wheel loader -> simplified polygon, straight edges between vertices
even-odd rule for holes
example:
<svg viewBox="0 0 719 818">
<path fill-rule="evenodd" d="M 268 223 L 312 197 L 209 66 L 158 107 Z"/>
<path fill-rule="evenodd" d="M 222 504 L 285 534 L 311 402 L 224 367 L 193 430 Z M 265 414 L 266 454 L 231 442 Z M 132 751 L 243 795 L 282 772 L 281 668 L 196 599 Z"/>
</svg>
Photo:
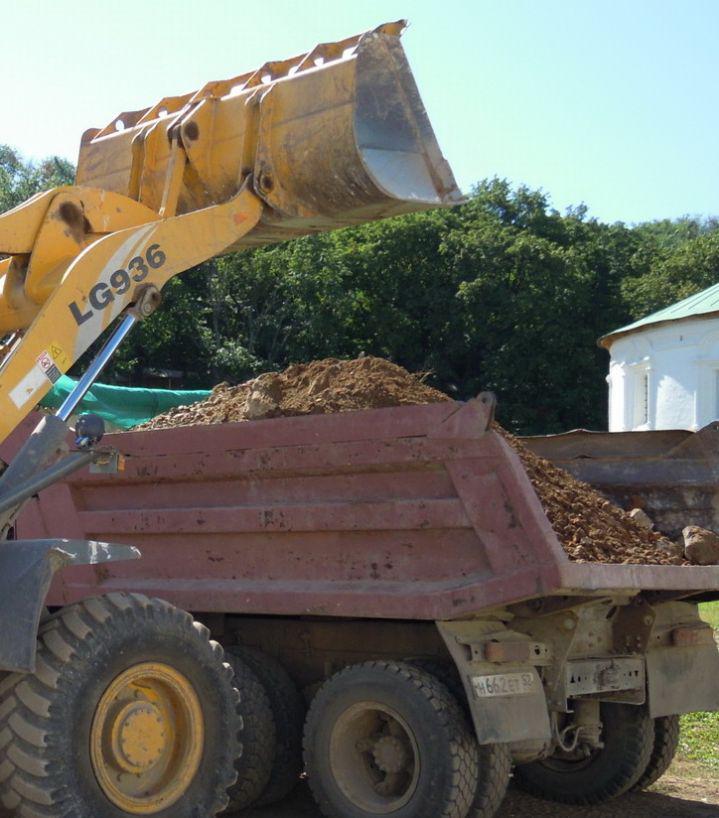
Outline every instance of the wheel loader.
<svg viewBox="0 0 719 818">
<path fill-rule="evenodd" d="M 106 436 L 96 417 L 82 415 L 67 432 L 82 396 L 136 322 L 150 318 L 170 277 L 219 254 L 462 200 L 437 145 L 400 45 L 401 21 L 312 51 L 115 118 L 82 136 L 76 184 L 38 195 L 0 220 L 0 329 L 6 347 L 0 370 L 0 457 L 9 464 L 0 481 L 3 628 L 0 634 L 0 799 L 23 818 L 202 818 L 282 799 L 304 773 L 320 810 L 330 818 L 492 818 L 511 779 L 536 796 L 579 805 L 596 804 L 651 785 L 668 768 L 678 744 L 678 715 L 698 710 L 719 710 L 719 657 L 711 628 L 699 618 L 697 601 L 719 598 L 719 566 L 604 564 L 570 560 L 518 456 L 493 426 L 494 396 L 325 416 L 291 417 Z M 104 334 L 106 342 L 63 405 L 30 435 L 27 416 L 51 385 Z"/>
<path fill-rule="evenodd" d="M 406 25 L 401 21 L 285 59 L 270 61 L 255 70 L 119 115 L 104 127 L 90 129 L 82 136 L 75 184 L 41 193 L 0 217 L 0 442 L 7 438 L 63 373 L 67 372 L 102 335 L 106 342 L 58 413 L 44 418 L 0 478 L 1 572 L 0 670 L 5 671 L 1 704 L 0 789 L 4 806 L 18 815 L 51 818 L 121 818 L 139 815 L 179 818 L 213 816 L 228 804 L 241 805 L 251 782 L 238 773 L 238 759 L 254 752 L 246 737 L 253 704 L 250 685 L 233 686 L 241 674 L 224 661 L 221 648 L 189 614 L 158 599 L 117 592 L 46 610 L 46 593 L 56 570 L 88 564 L 100 577 L 110 561 L 139 558 L 138 549 L 88 540 L 21 540 L 14 537 L 14 521 L 26 500 L 79 468 L 116 469 L 122 459 L 101 446 L 102 428 L 98 418 L 84 415 L 75 423 L 75 444 L 67 451 L 67 428 L 83 396 L 136 322 L 147 319 L 161 302 L 161 289 L 172 277 L 219 254 L 424 209 L 456 204 L 462 197 L 432 131 L 399 39 Z"/>
</svg>

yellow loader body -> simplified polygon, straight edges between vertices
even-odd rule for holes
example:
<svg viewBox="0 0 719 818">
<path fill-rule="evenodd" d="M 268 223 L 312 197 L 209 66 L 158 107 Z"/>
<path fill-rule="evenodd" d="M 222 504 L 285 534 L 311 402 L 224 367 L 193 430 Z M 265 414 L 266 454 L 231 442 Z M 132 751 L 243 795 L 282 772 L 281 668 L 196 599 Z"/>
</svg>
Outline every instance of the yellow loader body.
<svg viewBox="0 0 719 818">
<path fill-rule="evenodd" d="M 342 41 L 320 45 L 299 57 L 265 64 L 258 70 L 223 81 L 211 82 L 193 93 L 163 99 L 147 109 L 119 114 L 105 128 L 88 130 L 82 138 L 75 186 L 47 191 L 0 217 L 0 252 L 9 256 L 0 262 L 0 337 L 5 337 L 4 359 L 0 365 L 0 441 L 4 438 L 95 339 L 149 287 L 161 288 L 172 275 L 219 254 L 424 209 L 455 204 L 463 198 L 438 146 L 400 42 L 403 20 Z"/>
</svg>

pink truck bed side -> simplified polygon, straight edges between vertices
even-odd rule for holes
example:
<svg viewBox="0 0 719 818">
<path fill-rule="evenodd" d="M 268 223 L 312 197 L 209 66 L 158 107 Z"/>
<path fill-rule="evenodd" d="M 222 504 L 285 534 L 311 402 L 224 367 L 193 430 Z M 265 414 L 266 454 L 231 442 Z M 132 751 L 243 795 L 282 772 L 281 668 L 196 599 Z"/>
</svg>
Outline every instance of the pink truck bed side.
<svg viewBox="0 0 719 818">
<path fill-rule="evenodd" d="M 571 564 L 557 540 L 517 456 L 498 434 L 488 430 L 492 402 L 482 397 L 464 404 L 450 403 L 111 435 L 103 441 L 126 455 L 125 471 L 116 476 L 82 472 L 45 491 L 25 508 L 17 524 L 18 537 L 79 537 L 137 545 L 143 552 L 143 560 L 62 571 L 51 591 L 50 604 L 69 603 L 90 595 L 120 590 L 156 595 L 192 611 L 417 619 L 458 619 L 488 607 L 556 593 L 592 593 L 616 589 L 719 591 L 719 568 Z M 25 424 L 0 450 L 0 457 L 8 460 L 30 428 Z"/>
</svg>

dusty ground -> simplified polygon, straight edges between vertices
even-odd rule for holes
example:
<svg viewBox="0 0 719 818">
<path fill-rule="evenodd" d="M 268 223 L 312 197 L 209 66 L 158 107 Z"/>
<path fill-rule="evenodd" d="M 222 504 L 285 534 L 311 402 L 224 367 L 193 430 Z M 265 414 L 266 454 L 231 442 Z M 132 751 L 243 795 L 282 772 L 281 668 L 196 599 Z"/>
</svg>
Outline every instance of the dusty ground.
<svg viewBox="0 0 719 818">
<path fill-rule="evenodd" d="M 719 818 L 719 780 L 710 780 L 714 773 L 702 774 L 699 768 L 676 764 L 672 771 L 663 778 L 651 791 L 629 795 L 602 807 L 572 807 L 535 799 L 512 790 L 496 818 L 531 818 L 545 816 L 555 818 Z M 279 805 L 240 813 L 236 818 L 323 818 L 305 787 L 300 787 L 291 798 Z M 10 814 L 0 810 L 0 818 L 14 818 Z"/>
<path fill-rule="evenodd" d="M 702 773 L 698 767 L 677 764 L 650 792 L 631 794 L 601 807 L 571 807 L 533 798 L 511 789 L 496 818 L 541 818 L 545 816 L 555 818 L 719 818 L 719 780 L 712 780 L 714 773 Z M 290 799 L 276 806 L 239 813 L 236 818 L 325 818 L 315 805 L 307 789 L 301 785 Z M 15 818 L 10 814 L 0 809 L 0 818 Z"/>
<path fill-rule="evenodd" d="M 719 780 L 712 781 L 697 768 L 677 767 L 668 774 L 649 792 L 633 794 L 601 807 L 571 807 L 538 800 L 512 790 L 496 818 L 531 818 L 535 816 L 551 816 L 555 818 L 719 818 Z M 241 818 L 322 818 L 307 792 L 301 788 L 290 801 L 277 807 L 243 813 Z"/>
</svg>

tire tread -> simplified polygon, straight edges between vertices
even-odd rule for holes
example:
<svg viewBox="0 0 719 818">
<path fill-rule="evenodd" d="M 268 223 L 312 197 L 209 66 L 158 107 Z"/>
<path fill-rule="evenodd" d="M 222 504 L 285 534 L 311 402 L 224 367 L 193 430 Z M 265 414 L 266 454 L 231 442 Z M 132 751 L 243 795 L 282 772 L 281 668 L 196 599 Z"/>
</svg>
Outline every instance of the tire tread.
<svg viewBox="0 0 719 818">
<path fill-rule="evenodd" d="M 524 765 L 518 765 L 515 770 L 514 780 L 519 787 L 532 795 L 562 803 L 588 806 L 604 803 L 622 795 L 633 788 L 648 765 L 653 746 L 653 723 L 642 706 L 606 704 L 602 707 L 621 708 L 622 718 L 616 716 L 617 744 L 619 750 L 612 755 L 606 748 L 600 752 L 604 753 L 606 758 L 611 758 L 615 768 L 603 781 L 596 777 L 592 788 L 574 786 L 568 774 L 560 788 L 543 771 L 542 761 Z"/>
<path fill-rule="evenodd" d="M 256 801 L 254 806 L 266 806 L 274 804 L 286 798 L 298 784 L 303 769 L 302 750 L 302 738 L 306 709 L 304 698 L 292 679 L 280 662 L 273 657 L 257 649 L 241 645 L 230 646 L 227 650 L 242 659 L 258 678 L 268 696 L 275 726 L 275 748 L 272 767 L 268 783 Z"/>
<path fill-rule="evenodd" d="M 361 676 L 366 671 L 378 672 L 396 678 L 400 685 L 409 685 L 431 705 L 442 733 L 448 737 L 450 779 L 447 788 L 442 796 L 443 810 L 435 818 L 465 818 L 474 800 L 477 784 L 478 748 L 461 708 L 446 686 L 429 673 L 405 662 L 385 660 L 375 660 L 356 665 L 351 665 L 338 672 L 325 683 L 313 700 L 307 719 L 305 731 L 305 760 L 310 788 L 322 812 L 329 818 L 343 818 L 334 808 L 321 783 L 316 776 L 316 760 L 314 756 L 313 737 L 324 716 L 324 700 L 336 690 L 347 689 L 354 685 L 353 677 Z"/>
<path fill-rule="evenodd" d="M 676 755 L 679 746 L 680 734 L 680 720 L 678 716 L 660 717 L 654 720 L 655 731 L 653 749 L 645 771 L 633 789 L 646 789 L 658 781 L 668 770 Z"/>
<path fill-rule="evenodd" d="M 134 594 L 113 593 L 104 597 L 91 598 L 62 609 L 42 624 L 38 637 L 37 675 L 11 674 L 3 688 L 3 696 L 0 702 L 0 734 L 3 751 L 0 772 L 0 800 L 4 807 L 20 818 L 85 818 L 76 799 L 62 783 L 65 760 L 54 759 L 52 749 L 53 713 L 64 697 L 63 681 L 74 673 L 78 657 L 92 654 L 92 645 L 104 629 L 121 627 L 123 620 L 162 617 L 174 618 L 178 623 L 186 623 L 186 615 L 163 601 Z M 237 753 L 234 744 L 224 751 L 227 762 L 221 765 L 228 772 L 220 776 L 210 799 L 212 803 L 211 816 L 225 808 L 228 800 L 226 790 L 234 781 L 233 763 Z M 205 651 L 208 660 L 223 662 L 223 651 L 217 643 L 203 644 L 197 639 L 199 649 Z M 228 680 L 233 675 L 230 666 L 224 663 L 223 673 Z"/>
<path fill-rule="evenodd" d="M 268 697 L 263 686 L 256 675 L 241 657 L 229 650 L 224 654 L 233 670 L 235 686 L 241 691 L 241 699 L 238 710 L 243 722 L 243 752 L 236 762 L 237 780 L 229 790 L 229 803 L 227 809 L 230 813 L 239 811 L 248 807 L 256 802 L 268 784 L 274 759 L 276 734 L 275 723 Z"/>
<path fill-rule="evenodd" d="M 476 792 L 468 813 L 467 818 L 491 818 L 495 815 L 506 795 L 512 773 L 512 759 L 508 748 L 503 745 L 479 745 L 479 773 Z M 465 712 L 468 719 L 471 723 L 471 713 L 461 678 L 453 662 L 432 658 L 412 658 L 404 661 L 429 674 L 446 686 Z"/>
</svg>

